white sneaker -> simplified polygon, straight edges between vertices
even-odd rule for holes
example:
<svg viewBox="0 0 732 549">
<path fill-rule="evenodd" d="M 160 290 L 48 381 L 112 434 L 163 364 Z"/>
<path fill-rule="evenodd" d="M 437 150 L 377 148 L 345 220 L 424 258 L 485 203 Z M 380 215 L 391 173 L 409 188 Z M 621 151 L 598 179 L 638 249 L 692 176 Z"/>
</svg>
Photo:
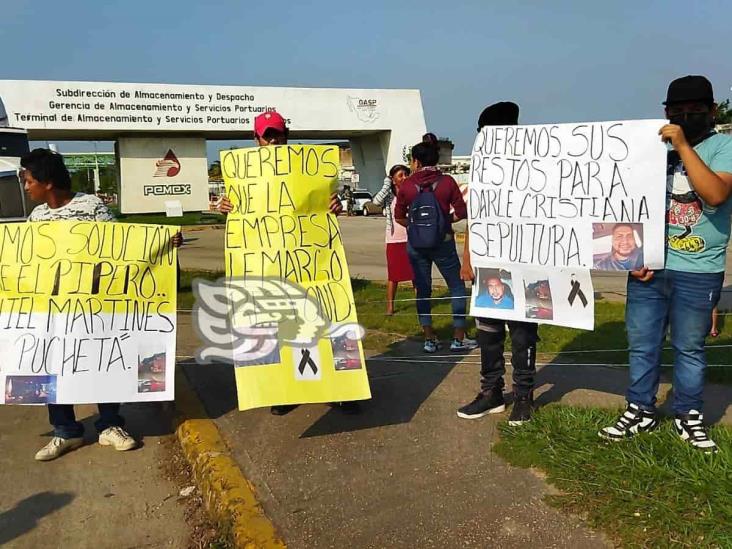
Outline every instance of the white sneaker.
<svg viewBox="0 0 732 549">
<path fill-rule="evenodd" d="M 708 435 L 707 430 L 703 423 L 703 414 L 695 410 L 691 410 L 688 414 L 677 414 L 674 420 L 676 430 L 681 439 L 707 454 L 712 454 L 717 452 L 718 448 L 714 441 Z"/>
<path fill-rule="evenodd" d="M 461 340 L 454 338 L 449 349 L 453 352 L 470 351 L 478 347 L 477 341 L 469 338 L 465 337 Z"/>
<path fill-rule="evenodd" d="M 99 433 L 99 444 L 102 446 L 111 446 L 118 451 L 125 451 L 130 450 L 136 447 L 137 443 L 134 438 L 121 427 L 110 427 Z"/>
<path fill-rule="evenodd" d="M 49 443 L 39 450 L 35 455 L 35 460 L 40 461 L 48 461 L 53 460 L 70 451 L 78 448 L 83 445 L 83 437 L 65 439 L 60 437 L 54 436 Z"/>
</svg>

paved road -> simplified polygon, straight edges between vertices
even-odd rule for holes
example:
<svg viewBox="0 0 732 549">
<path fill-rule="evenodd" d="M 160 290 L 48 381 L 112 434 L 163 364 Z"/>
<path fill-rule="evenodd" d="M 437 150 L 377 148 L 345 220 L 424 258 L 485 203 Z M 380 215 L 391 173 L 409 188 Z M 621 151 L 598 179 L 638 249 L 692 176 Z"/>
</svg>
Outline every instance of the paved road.
<svg viewBox="0 0 732 549">
<path fill-rule="evenodd" d="M 252 480 L 263 505 L 290 548 L 464 547 L 539 548 L 561 547 L 592 548 L 605 547 L 602 537 L 586 528 L 578 518 L 564 515 L 541 501 L 551 488 L 530 471 L 510 467 L 491 452 L 498 418 L 470 421 L 457 419 L 454 408 L 474 396 L 478 381 L 475 355 L 461 364 L 455 355 L 426 363 L 420 354 L 418 363 L 399 363 L 372 357 L 368 365 L 373 399 L 365 403 L 361 416 L 347 416 L 325 405 L 303 405 L 285 417 L 273 417 L 267 409 L 242 412 L 236 410 L 233 368 L 226 366 L 188 366 L 185 371 L 248 478 Z M 197 344 L 194 337 L 181 339 L 180 353 L 191 354 Z M 188 316 L 179 313 L 179 331 L 191 330 Z M 403 351 L 414 355 L 417 350 L 412 341 Z"/>
<path fill-rule="evenodd" d="M 33 460 L 34 453 L 48 441 L 50 436 L 46 408 L 42 406 L 0 406 L 0 547 L 11 549 L 29 549 L 65 547 L 79 549 L 186 548 L 190 535 L 183 508 L 177 501 L 179 487 L 165 478 L 160 468 L 169 456 L 169 450 L 161 443 L 170 435 L 170 418 L 166 411 L 171 405 L 149 404 L 123 405 L 122 412 L 127 419 L 129 431 L 144 441 L 144 447 L 128 452 L 119 452 L 97 445 L 92 423 L 96 409 L 90 406 L 77 406 L 78 417 L 83 418 L 87 433 L 87 445 L 52 462 L 40 463 Z"/>
<path fill-rule="evenodd" d="M 490 451 L 497 438 L 497 423 L 506 418 L 505 413 L 473 421 L 456 418 L 455 409 L 474 397 L 479 383 L 479 354 L 464 356 L 450 354 L 426 357 L 419 350 L 419 342 L 406 341 L 397 350 L 403 358 L 371 356 L 367 364 L 373 398 L 363 404 L 363 413 L 352 417 L 324 405 L 303 405 L 284 417 L 272 416 L 268 410 L 237 411 L 233 368 L 226 366 L 186 366 L 185 371 L 247 477 L 252 481 L 266 510 L 290 548 L 358 548 L 403 547 L 598 548 L 608 546 L 602 536 L 584 526 L 578 518 L 560 513 L 541 500 L 552 489 L 530 470 L 512 468 Z M 623 369 L 554 363 L 542 366 L 537 377 L 537 401 L 539 405 L 560 401 L 568 404 L 619 407 L 623 404 L 628 372 Z M 732 424 L 732 393 L 727 386 L 708 385 L 705 390 L 705 411 L 708 421 Z M 180 354 L 191 355 L 198 344 L 191 332 L 189 315 L 179 313 Z M 664 379 L 658 392 L 661 401 L 670 395 L 670 379 Z"/>
</svg>

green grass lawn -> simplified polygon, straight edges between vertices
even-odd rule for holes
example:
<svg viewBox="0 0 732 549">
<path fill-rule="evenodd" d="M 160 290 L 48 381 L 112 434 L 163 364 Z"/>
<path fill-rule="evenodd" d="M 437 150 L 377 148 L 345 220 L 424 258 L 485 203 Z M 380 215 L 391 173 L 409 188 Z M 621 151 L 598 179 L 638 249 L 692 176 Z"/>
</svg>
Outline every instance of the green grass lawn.
<svg viewBox="0 0 732 549">
<path fill-rule="evenodd" d="M 547 325 L 539 326 L 540 341 L 538 350 L 540 361 L 552 360 L 579 363 L 627 364 L 627 352 L 608 352 L 602 350 L 615 349 L 626 350 L 627 342 L 625 334 L 624 313 L 625 308 L 623 303 L 598 300 L 595 304 L 596 325 L 594 332 Z M 360 324 L 368 330 L 364 345 L 367 349 L 380 352 L 388 352 L 394 343 L 408 337 L 421 338 L 421 330 L 417 321 L 414 293 L 407 284 L 398 292 L 394 316 L 385 317 L 385 302 L 386 290 L 384 285 L 361 279 L 352 279 L 352 285 Z M 732 365 L 732 349 L 724 347 L 714 349 L 713 345 L 732 345 L 732 327 L 722 323 L 720 337 L 708 341 L 708 362 L 713 365 Z M 224 275 L 220 272 L 184 271 L 181 276 L 178 308 L 189 309 L 193 306 L 191 280 L 196 277 L 215 279 Z M 451 337 L 452 329 L 449 299 L 437 299 L 433 307 L 434 327 L 444 341 Z M 732 383 L 732 368 L 712 368 L 708 370 L 708 381 Z M 663 362 L 671 365 L 674 357 L 669 349 L 663 352 Z M 450 297 L 446 289 L 437 289 L 433 297 L 444 298 Z M 506 348 L 510 351 L 510 341 L 507 337 Z M 571 351 L 583 351 L 578 354 Z"/>
<path fill-rule="evenodd" d="M 226 222 L 225 216 L 217 213 L 209 212 L 190 212 L 186 213 L 181 217 L 167 217 L 164 213 L 156 214 L 121 214 L 117 208 L 110 208 L 120 222 L 129 223 L 141 223 L 167 225 L 179 225 L 183 226 L 198 225 L 223 224 Z"/>
<path fill-rule="evenodd" d="M 559 494 L 546 496 L 550 503 L 585 518 L 591 526 L 604 531 L 625 547 L 659 547 L 732 548 L 732 430 L 718 426 L 709 431 L 720 448 L 720 454 L 708 456 L 696 451 L 678 438 L 670 420 L 664 421 L 658 431 L 626 441 L 614 443 L 602 441 L 596 434 L 599 428 L 614 423 L 617 411 L 550 405 L 539 410 L 530 423 L 514 428 L 504 424 L 500 427 L 502 440 L 493 447 L 496 452 L 512 464 L 522 467 L 538 467 L 547 473 L 547 479 L 559 489 Z"/>
</svg>

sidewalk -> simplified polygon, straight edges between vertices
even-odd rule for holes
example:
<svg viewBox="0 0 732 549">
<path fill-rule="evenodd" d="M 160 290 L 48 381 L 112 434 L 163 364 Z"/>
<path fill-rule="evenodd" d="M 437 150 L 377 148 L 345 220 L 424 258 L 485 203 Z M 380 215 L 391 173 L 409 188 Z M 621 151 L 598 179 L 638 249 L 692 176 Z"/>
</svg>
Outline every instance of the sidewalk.
<svg viewBox="0 0 732 549">
<path fill-rule="evenodd" d="M 0 547 L 11 549 L 28 549 L 64 547 L 82 549 L 184 548 L 188 546 L 189 532 L 184 506 L 177 501 L 179 488 L 163 476 L 161 467 L 170 455 L 163 442 L 171 435 L 170 404 L 133 404 L 122 407 L 129 431 L 143 441 L 143 447 L 129 452 L 119 452 L 97 445 L 93 422 L 96 406 L 77 406 L 77 417 L 84 418 L 87 445 L 54 461 L 43 463 L 34 461 L 34 453 L 48 441 L 51 434 L 45 406 L 0 406 Z"/>
<path fill-rule="evenodd" d="M 391 362 L 374 357 L 368 365 L 374 399 L 364 403 L 362 415 L 347 416 L 325 405 L 303 405 L 284 417 L 271 416 L 268 409 L 241 412 L 237 411 L 233 369 L 229 366 L 189 366 L 184 369 L 248 479 L 254 484 L 260 502 L 290 548 L 367 547 L 536 547 L 598 548 L 607 545 L 601 536 L 584 527 L 579 519 L 550 508 L 541 498 L 552 490 L 539 477 L 526 470 L 510 467 L 490 451 L 503 415 L 472 421 L 457 419 L 454 409 L 475 395 L 478 378 L 478 365 L 458 363 L 461 358 L 474 362 L 475 358 L 455 355 L 436 364 Z M 180 354 L 192 354 L 196 342 L 184 337 Z M 188 319 L 179 315 L 179 331 L 190 329 Z"/>
</svg>

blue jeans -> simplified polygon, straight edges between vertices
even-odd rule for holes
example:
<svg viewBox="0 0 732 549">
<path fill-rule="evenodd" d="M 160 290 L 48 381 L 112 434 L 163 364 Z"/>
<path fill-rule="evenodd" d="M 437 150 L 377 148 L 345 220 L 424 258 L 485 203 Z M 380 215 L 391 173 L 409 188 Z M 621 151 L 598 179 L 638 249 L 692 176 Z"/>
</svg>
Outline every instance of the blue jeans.
<svg viewBox="0 0 732 549">
<path fill-rule="evenodd" d="M 629 402 L 649 411 L 655 410 L 656 398 L 660 376 L 661 352 L 668 326 L 671 328 L 671 345 L 674 355 L 673 392 L 673 411 L 678 414 L 684 414 L 692 410 L 702 411 L 703 400 L 704 372 L 706 367 L 705 338 L 710 329 L 712 311 L 719 299 L 725 273 L 695 273 L 666 270 L 655 271 L 653 279 L 644 283 L 629 275 L 627 288 L 626 326 L 629 345 L 630 383 L 626 397 Z"/>
<path fill-rule="evenodd" d="M 84 431 L 84 427 L 80 422 L 76 421 L 74 409 L 73 405 L 53 404 L 48 404 L 49 421 L 54 428 L 54 436 L 60 437 L 65 439 L 82 437 Z M 110 427 L 116 426 L 120 427 L 124 426 L 124 419 L 119 414 L 120 404 L 116 403 L 98 403 L 99 417 L 95 424 L 95 429 L 100 433 Z"/>
<path fill-rule="evenodd" d="M 415 249 L 408 243 L 407 249 L 410 262 L 414 273 L 417 302 L 417 309 L 420 326 L 432 326 L 431 310 L 432 278 L 432 264 L 436 265 L 448 286 L 451 298 L 453 318 L 453 324 L 455 328 L 466 328 L 466 290 L 465 285 L 460 276 L 460 263 L 453 238 L 449 238 L 434 248 L 422 249 Z"/>
</svg>

